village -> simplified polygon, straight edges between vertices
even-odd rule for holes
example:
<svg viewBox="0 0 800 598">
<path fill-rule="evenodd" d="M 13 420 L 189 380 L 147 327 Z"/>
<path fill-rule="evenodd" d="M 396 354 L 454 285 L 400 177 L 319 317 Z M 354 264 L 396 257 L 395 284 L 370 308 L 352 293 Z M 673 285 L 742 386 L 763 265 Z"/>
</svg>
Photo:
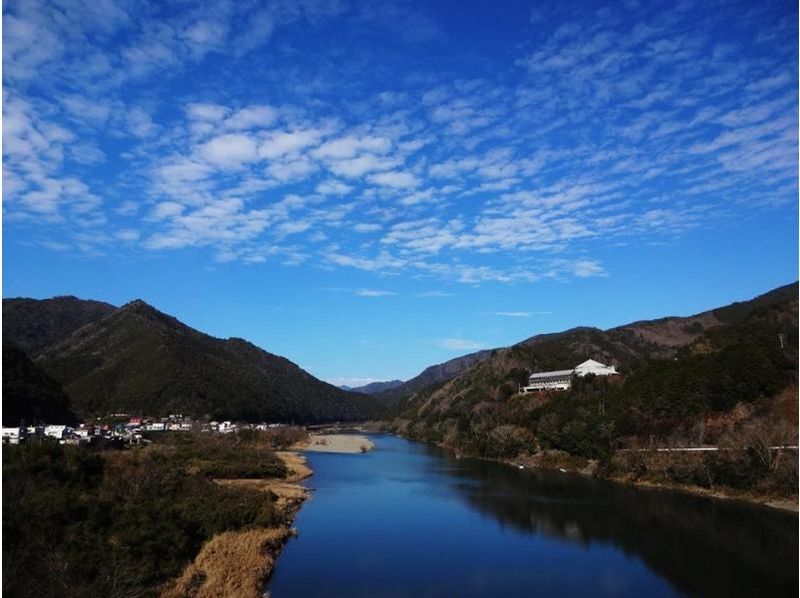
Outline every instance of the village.
<svg viewBox="0 0 800 598">
<path fill-rule="evenodd" d="M 112 442 L 126 444 L 137 444 L 148 443 L 143 433 L 175 432 L 196 432 L 218 434 L 234 433 L 243 429 L 266 430 L 286 426 L 282 423 L 265 423 L 251 424 L 226 421 L 210 421 L 198 420 L 179 414 L 172 414 L 165 418 L 157 418 L 137 416 L 129 416 L 123 413 L 116 413 L 106 418 L 97 418 L 96 423 L 82 422 L 75 427 L 61 424 L 51 424 L 39 423 L 28 427 L 22 423 L 17 427 L 2 427 L 2 443 L 13 445 L 30 442 L 56 441 L 62 444 L 92 444 Z"/>
</svg>

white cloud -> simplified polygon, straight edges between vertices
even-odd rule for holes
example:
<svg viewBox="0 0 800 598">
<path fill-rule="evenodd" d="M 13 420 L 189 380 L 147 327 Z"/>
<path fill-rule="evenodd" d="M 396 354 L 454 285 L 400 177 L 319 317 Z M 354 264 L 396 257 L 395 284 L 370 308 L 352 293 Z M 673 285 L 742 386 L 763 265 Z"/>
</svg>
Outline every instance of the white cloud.
<svg viewBox="0 0 800 598">
<path fill-rule="evenodd" d="M 192 46 L 195 53 L 201 55 L 220 46 L 224 42 L 228 32 L 226 24 L 218 21 L 210 20 L 199 20 L 186 28 L 183 33 L 183 37 L 188 44 Z"/>
<path fill-rule="evenodd" d="M 248 130 L 255 127 L 265 127 L 273 123 L 277 117 L 277 113 L 275 109 L 266 105 L 254 105 L 238 110 L 224 121 L 223 127 L 228 130 L 238 131 L 243 130 Z"/>
<path fill-rule="evenodd" d="M 140 138 L 144 138 L 152 136 L 157 132 L 159 128 L 153 121 L 149 114 L 143 109 L 139 107 L 134 107 L 128 111 L 126 116 L 128 131 L 133 135 Z"/>
<path fill-rule="evenodd" d="M 290 159 L 286 158 L 279 162 L 274 162 L 269 165 L 266 170 L 271 177 L 283 182 L 301 180 L 305 178 L 317 169 L 316 165 L 305 156 L 294 159 Z"/>
<path fill-rule="evenodd" d="M 394 257 L 384 250 L 375 258 L 346 255 L 334 250 L 326 252 L 325 257 L 329 263 L 340 266 L 345 266 L 367 271 L 381 271 L 403 268 L 407 264 L 402 260 Z"/>
<path fill-rule="evenodd" d="M 299 130 L 288 132 L 275 132 L 268 135 L 259 147 L 259 154 L 261 157 L 271 159 L 280 157 L 286 154 L 294 153 L 316 144 L 322 136 L 322 132 L 317 130 L 307 129 L 309 130 Z"/>
<path fill-rule="evenodd" d="M 354 295 L 362 297 L 381 297 L 392 296 L 396 295 L 396 293 L 389 291 L 360 288 L 353 291 Z"/>
<path fill-rule="evenodd" d="M 325 195 L 344 195 L 352 191 L 353 187 L 340 181 L 331 179 L 331 180 L 324 181 L 318 184 L 316 188 L 316 192 Z"/>
<path fill-rule="evenodd" d="M 584 278 L 601 276 L 607 276 L 608 274 L 599 262 L 592 260 L 578 260 L 571 265 L 572 272 L 576 277 Z"/>
<path fill-rule="evenodd" d="M 418 178 L 412 174 L 407 172 L 385 172 L 371 175 L 367 178 L 372 182 L 381 185 L 394 188 L 413 188 L 419 186 L 420 182 Z"/>
<path fill-rule="evenodd" d="M 116 237 L 122 241 L 133 242 L 138 241 L 141 235 L 138 230 L 130 229 L 124 229 L 116 232 Z"/>
<path fill-rule="evenodd" d="M 311 227 L 311 223 L 304 221 L 299 221 L 295 222 L 287 222 L 280 225 L 277 229 L 279 234 L 288 235 L 295 234 L 303 232 L 307 230 Z"/>
<path fill-rule="evenodd" d="M 363 137 L 349 136 L 345 136 L 324 143 L 313 151 L 314 156 L 320 159 L 331 159 L 338 160 L 355 157 L 359 152 L 368 152 L 374 154 L 382 154 L 388 152 L 391 147 L 391 141 L 385 137 L 375 137 L 369 136 Z"/>
<path fill-rule="evenodd" d="M 62 105 L 75 117 L 96 122 L 98 124 L 102 124 L 108 119 L 111 112 L 111 108 L 107 101 L 100 100 L 77 95 L 69 95 L 61 98 Z"/>
<path fill-rule="evenodd" d="M 481 342 L 464 338 L 446 338 L 438 341 L 438 345 L 442 348 L 454 351 L 472 351 L 484 349 L 487 346 Z"/>
<path fill-rule="evenodd" d="M 496 316 L 516 318 L 528 318 L 532 316 L 532 312 L 522 311 L 515 311 L 513 312 L 496 312 L 495 314 Z"/>
<path fill-rule="evenodd" d="M 157 220 L 161 220 L 174 217 L 180 215 L 185 210 L 185 206 L 179 203 L 171 201 L 167 201 L 157 204 L 150 213 L 150 217 Z"/>
<path fill-rule="evenodd" d="M 358 233 L 370 233 L 379 231 L 383 228 L 381 225 L 372 223 L 359 223 L 354 226 L 353 230 Z"/>
<path fill-rule="evenodd" d="M 219 122 L 228 114 L 229 109 L 221 105 L 206 103 L 193 103 L 186 106 L 186 113 L 190 119 L 211 122 Z"/>
<path fill-rule="evenodd" d="M 386 158 L 377 156 L 370 154 L 366 154 L 356 158 L 340 160 L 328 163 L 327 166 L 334 174 L 350 178 L 356 178 L 370 172 L 390 169 L 398 165 L 399 160 L 395 158 Z"/>
<path fill-rule="evenodd" d="M 200 154 L 207 162 L 224 169 L 234 169 L 242 167 L 246 163 L 254 161 L 258 158 L 257 144 L 252 137 L 242 134 L 225 134 L 214 138 L 200 146 L 199 150 Z"/>
</svg>

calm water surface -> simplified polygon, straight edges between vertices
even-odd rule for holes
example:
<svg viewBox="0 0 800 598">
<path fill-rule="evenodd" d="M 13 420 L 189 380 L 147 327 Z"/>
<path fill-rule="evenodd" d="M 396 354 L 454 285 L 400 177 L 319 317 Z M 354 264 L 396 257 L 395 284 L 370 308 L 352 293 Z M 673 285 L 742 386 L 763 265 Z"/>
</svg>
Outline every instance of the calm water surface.
<svg viewBox="0 0 800 598">
<path fill-rule="evenodd" d="M 456 458 L 434 447 L 385 435 L 373 436 L 377 449 L 366 455 L 308 454 L 315 475 L 306 482 L 315 491 L 295 521 L 300 537 L 288 542 L 268 587 L 272 598 L 358 596 L 468 597 L 473 596 L 717 596 L 797 596 L 798 558 L 798 516 L 737 503 L 633 488 L 561 473 L 523 471 L 498 463 Z"/>
</svg>

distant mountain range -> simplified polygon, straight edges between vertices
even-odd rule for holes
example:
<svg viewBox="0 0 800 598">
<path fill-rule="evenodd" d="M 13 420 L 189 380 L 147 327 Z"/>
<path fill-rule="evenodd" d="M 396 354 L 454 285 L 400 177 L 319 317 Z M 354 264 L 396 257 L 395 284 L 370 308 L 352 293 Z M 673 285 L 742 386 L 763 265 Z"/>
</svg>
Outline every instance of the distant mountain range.
<svg viewBox="0 0 800 598">
<path fill-rule="evenodd" d="M 68 297 L 58 297 L 50 300 L 3 299 L 3 340 L 19 348 L 69 395 L 74 412 L 81 416 L 104 415 L 114 412 L 154 415 L 177 413 L 223 419 L 308 422 L 367 419 L 376 415 L 381 409 L 374 399 L 360 394 L 346 392 L 315 378 L 285 358 L 271 354 L 241 339 L 217 339 L 195 330 L 139 300 L 117 308 L 107 304 Z M 7 365 L 4 359 L 4 384 Z"/>
<path fill-rule="evenodd" d="M 491 351 L 485 350 L 455 358 L 446 362 L 427 367 L 418 375 L 406 381 L 387 388 L 374 393 L 376 397 L 383 405 L 390 406 L 422 389 L 448 380 L 460 374 L 475 364 L 482 361 L 491 355 Z"/>
<path fill-rule="evenodd" d="M 356 387 L 352 387 L 344 385 L 340 386 L 341 389 L 370 395 L 393 389 L 403 384 L 403 381 L 399 380 L 390 380 L 392 381 L 378 382 L 374 382 L 364 385 Z"/>
<path fill-rule="evenodd" d="M 418 375 L 406 381 L 396 380 L 381 382 L 375 382 L 358 387 L 340 386 L 344 390 L 375 396 L 380 403 L 385 406 L 390 406 L 419 390 L 450 379 L 459 374 L 474 364 L 488 357 L 492 351 L 485 350 L 455 358 L 446 362 L 427 367 Z"/>
<path fill-rule="evenodd" d="M 122 412 L 162 415 L 175 412 L 217 418 L 309 422 L 376 418 L 388 407 L 393 415 L 419 422 L 437 413 L 468 413 L 483 401 L 510 396 L 531 372 L 569 368 L 589 358 L 617 366 L 626 375 L 646 368 L 650 362 L 717 350 L 723 330 L 759 337 L 783 333 L 788 347 L 784 352 L 796 361 L 797 282 L 753 299 L 688 317 L 671 317 L 633 323 L 607 330 L 585 327 L 531 337 L 510 347 L 481 351 L 431 366 L 410 380 L 378 382 L 352 389 L 340 389 L 319 380 L 284 358 L 267 352 L 241 339 L 217 339 L 202 333 L 138 300 L 118 308 L 105 303 L 62 296 L 47 300 L 3 299 L 3 327 L 4 357 L 4 409 L 13 414 L 58 413 L 65 394 L 71 398 L 71 411 L 63 412 L 62 420 L 73 412 L 81 416 Z M 36 409 L 6 408 L 7 380 L 19 402 L 19 389 L 27 388 Z"/>
</svg>

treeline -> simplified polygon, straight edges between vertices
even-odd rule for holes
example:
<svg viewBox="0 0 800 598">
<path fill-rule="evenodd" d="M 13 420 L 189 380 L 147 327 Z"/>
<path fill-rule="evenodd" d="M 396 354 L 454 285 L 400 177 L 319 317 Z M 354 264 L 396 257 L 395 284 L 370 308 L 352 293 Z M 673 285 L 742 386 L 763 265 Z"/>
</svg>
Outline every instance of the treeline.
<svg viewBox="0 0 800 598">
<path fill-rule="evenodd" d="M 162 434 L 157 444 L 139 449 L 93 451 L 82 447 L 45 443 L 3 447 L 3 594 L 18 597 L 69 596 L 156 596 L 161 585 L 180 573 L 208 539 L 220 532 L 281 525 L 283 514 L 275 505 L 274 496 L 246 487 L 223 486 L 214 482 L 214 478 L 260 478 L 283 477 L 287 471 L 270 446 L 276 439 L 250 430 L 240 435 L 220 436 L 180 434 Z M 278 444 L 292 442 L 289 437 L 277 439 Z"/>
</svg>

